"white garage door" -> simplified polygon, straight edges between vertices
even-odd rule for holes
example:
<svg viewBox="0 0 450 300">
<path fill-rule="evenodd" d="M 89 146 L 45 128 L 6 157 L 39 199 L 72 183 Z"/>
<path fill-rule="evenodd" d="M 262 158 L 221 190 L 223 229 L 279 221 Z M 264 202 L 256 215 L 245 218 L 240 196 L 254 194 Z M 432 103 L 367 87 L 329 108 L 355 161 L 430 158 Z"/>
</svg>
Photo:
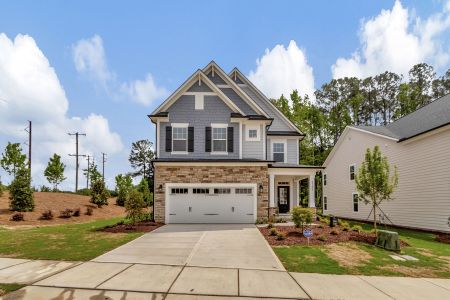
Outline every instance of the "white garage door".
<svg viewBox="0 0 450 300">
<path fill-rule="evenodd" d="M 237 185 L 225 184 L 192 184 L 188 185 L 172 184 L 166 184 L 166 223 L 254 223 L 256 219 L 256 184 L 241 184 Z"/>
</svg>

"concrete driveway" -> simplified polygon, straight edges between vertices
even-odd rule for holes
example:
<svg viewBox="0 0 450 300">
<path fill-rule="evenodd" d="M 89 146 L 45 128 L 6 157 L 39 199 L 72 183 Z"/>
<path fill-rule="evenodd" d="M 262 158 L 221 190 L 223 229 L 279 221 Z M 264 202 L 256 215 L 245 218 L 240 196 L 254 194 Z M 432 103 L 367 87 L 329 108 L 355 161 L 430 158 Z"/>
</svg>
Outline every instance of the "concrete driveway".
<svg viewBox="0 0 450 300">
<path fill-rule="evenodd" d="M 210 267 L 284 271 L 285 269 L 256 227 L 250 224 L 170 224 L 160 228 L 94 259 L 95 262 L 104 262 L 152 264 L 203 267 Z"/>
</svg>

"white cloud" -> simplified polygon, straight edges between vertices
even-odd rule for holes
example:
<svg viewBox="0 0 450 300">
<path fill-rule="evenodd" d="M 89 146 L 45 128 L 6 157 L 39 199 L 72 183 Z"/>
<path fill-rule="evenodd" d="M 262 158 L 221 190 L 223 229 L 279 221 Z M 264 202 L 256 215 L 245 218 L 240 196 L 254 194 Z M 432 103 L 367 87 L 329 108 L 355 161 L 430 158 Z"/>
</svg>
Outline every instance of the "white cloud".
<svg viewBox="0 0 450 300">
<path fill-rule="evenodd" d="M 450 2 L 447 3 L 442 12 L 435 14 L 424 20 L 414 16 L 407 8 L 403 7 L 400 1 L 396 1 L 391 10 L 382 10 L 378 16 L 362 22 L 360 33 L 361 49 L 354 52 L 350 58 L 338 58 L 332 69 L 333 78 L 339 78 L 349 76 L 365 77 L 375 75 L 387 70 L 401 74 L 406 74 L 413 65 L 422 62 L 427 62 L 438 68 L 442 67 L 449 62 L 448 50 L 443 49 L 439 36 L 450 28 Z"/>
<path fill-rule="evenodd" d="M 0 99 L 4 99 L 0 103 L 0 146 L 2 151 L 7 141 L 16 142 L 26 142 L 27 133 L 23 130 L 27 124 L 27 120 L 33 120 L 33 176 L 34 184 L 45 184 L 46 181 L 42 174 L 49 157 L 54 153 L 61 155 L 64 163 L 68 166 L 66 170 L 66 175 L 74 173 L 75 162 L 73 158 L 68 157 L 69 153 L 75 153 L 74 138 L 66 133 L 77 131 L 87 133 L 87 137 L 80 137 L 80 153 L 87 154 L 106 152 L 110 154 L 120 153 L 123 148 L 120 136 L 110 130 L 108 120 L 99 114 L 91 114 L 85 118 L 68 116 L 69 101 L 55 71 L 32 37 L 25 35 L 17 35 L 14 40 L 9 39 L 4 33 L 0 33 Z M 72 188 L 73 176 L 69 176 L 64 186 Z"/>
<path fill-rule="evenodd" d="M 280 44 L 276 45 L 272 50 L 266 49 L 264 55 L 256 61 L 256 71 L 250 71 L 249 79 L 270 98 L 279 98 L 283 93 L 286 97 L 296 88 L 301 95 L 306 94 L 313 98 L 314 88 L 314 82 L 313 69 L 308 63 L 304 50 L 298 47 L 295 41 L 291 40 L 287 48 Z"/>
<path fill-rule="evenodd" d="M 73 47 L 73 58 L 76 69 L 79 73 L 87 75 L 93 82 L 102 86 L 108 94 L 115 98 L 126 98 L 143 105 L 148 106 L 156 100 L 163 98 L 168 94 L 166 89 L 157 85 L 152 75 L 149 72 L 144 80 L 135 80 L 128 82 L 119 83 L 116 74 L 108 67 L 102 38 L 95 34 L 92 38 L 79 40 Z"/>
</svg>

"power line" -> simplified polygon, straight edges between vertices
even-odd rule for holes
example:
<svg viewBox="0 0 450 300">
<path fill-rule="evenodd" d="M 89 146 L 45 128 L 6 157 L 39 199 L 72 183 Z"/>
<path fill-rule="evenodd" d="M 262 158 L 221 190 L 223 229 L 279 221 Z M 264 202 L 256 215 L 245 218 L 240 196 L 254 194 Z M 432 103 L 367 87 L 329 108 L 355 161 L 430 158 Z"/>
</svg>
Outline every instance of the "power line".
<svg viewBox="0 0 450 300">
<path fill-rule="evenodd" d="M 79 136 L 86 136 L 86 134 L 77 132 L 73 133 L 68 133 L 69 136 L 75 136 L 76 138 L 76 153 L 74 154 L 69 154 L 69 156 L 75 156 L 76 158 L 76 167 L 75 188 L 75 192 L 79 191 L 78 190 L 78 180 L 79 162 L 79 156 L 84 157 L 87 155 L 79 155 L 78 150 L 79 146 L 78 148 L 79 143 L 78 140 Z"/>
</svg>

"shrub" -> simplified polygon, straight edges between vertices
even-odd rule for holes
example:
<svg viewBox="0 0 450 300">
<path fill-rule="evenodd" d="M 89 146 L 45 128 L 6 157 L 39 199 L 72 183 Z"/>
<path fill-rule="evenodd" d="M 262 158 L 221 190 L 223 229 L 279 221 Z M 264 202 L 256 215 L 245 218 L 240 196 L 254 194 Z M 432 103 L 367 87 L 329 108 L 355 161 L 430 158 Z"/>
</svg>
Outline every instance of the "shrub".
<svg viewBox="0 0 450 300">
<path fill-rule="evenodd" d="M 91 197 L 91 203 L 96 204 L 99 208 L 104 205 L 108 205 L 108 193 L 105 187 L 105 185 L 102 179 L 98 179 L 98 180 L 94 182 L 92 186 Z"/>
<path fill-rule="evenodd" d="M 118 192 L 116 190 L 112 190 L 108 189 L 107 191 L 109 195 L 109 197 L 116 197 L 118 196 Z"/>
<path fill-rule="evenodd" d="M 144 178 L 142 178 L 142 179 L 138 185 L 137 188 L 138 191 L 142 194 L 144 202 L 145 202 L 147 207 L 151 205 L 152 203 L 152 195 L 150 191 L 148 181 Z"/>
<path fill-rule="evenodd" d="M 283 233 L 279 232 L 278 234 L 277 232 L 276 239 L 277 240 L 284 240 L 285 239 L 285 235 Z"/>
<path fill-rule="evenodd" d="M 72 216 L 73 210 L 68 208 L 67 208 L 62 211 L 60 211 L 60 216 L 58 217 L 63 218 L 70 218 Z"/>
<path fill-rule="evenodd" d="M 337 235 L 340 233 L 335 229 L 334 229 L 330 231 L 330 234 L 333 235 Z"/>
<path fill-rule="evenodd" d="M 320 241 L 324 241 L 323 242 L 327 241 L 327 237 L 323 235 L 320 235 L 320 237 L 319 235 L 317 239 Z"/>
<path fill-rule="evenodd" d="M 342 230 L 346 232 L 350 230 L 350 229 L 349 225 L 348 227 L 343 227 Z"/>
<path fill-rule="evenodd" d="M 10 209 L 13 211 L 34 211 L 34 204 L 33 193 L 30 187 L 30 181 L 29 170 L 25 168 L 21 168 L 17 171 L 15 179 L 12 182 L 10 186 Z"/>
<path fill-rule="evenodd" d="M 86 210 L 86 215 L 90 215 L 89 216 L 93 215 L 93 208 L 91 207 L 87 207 Z"/>
<path fill-rule="evenodd" d="M 341 221 L 339 218 L 338 223 L 341 227 L 349 227 L 350 226 L 348 222 L 344 221 Z"/>
<path fill-rule="evenodd" d="M 318 227 L 319 228 L 323 229 L 325 227 L 321 224 L 319 224 Z"/>
<path fill-rule="evenodd" d="M 85 196 L 91 196 L 91 189 L 85 188 L 84 189 L 80 189 L 75 193 L 77 194 Z"/>
<path fill-rule="evenodd" d="M 313 214 L 312 210 L 308 208 L 304 208 L 297 206 L 296 206 L 291 210 L 292 218 L 292 219 L 296 227 L 299 228 L 301 225 L 303 231 L 305 225 L 306 225 L 310 224 L 313 220 Z"/>
<path fill-rule="evenodd" d="M 152 213 L 150 212 L 144 212 L 141 217 L 140 220 L 141 221 L 143 222 L 152 221 L 153 217 Z"/>
<path fill-rule="evenodd" d="M 138 222 L 142 217 L 143 213 L 143 209 L 146 205 L 145 201 L 144 201 L 142 193 L 141 193 L 135 189 L 132 189 L 125 203 L 125 207 L 127 215 L 126 214 L 126 219 L 130 221 L 131 224 L 134 224 Z"/>
<path fill-rule="evenodd" d="M 269 235 L 272 236 L 276 236 L 278 232 L 277 231 L 275 228 L 271 228 L 269 232 Z"/>
<path fill-rule="evenodd" d="M 40 187 L 40 191 L 43 192 L 51 192 L 51 188 L 44 185 L 41 185 Z"/>
<path fill-rule="evenodd" d="M 281 218 L 277 218 L 275 221 L 275 223 L 286 223 L 287 221 L 285 219 Z"/>
<path fill-rule="evenodd" d="M 11 218 L 12 221 L 24 221 L 24 214 L 20 212 L 13 214 Z"/>
<path fill-rule="evenodd" d="M 116 185 L 117 198 L 116 199 L 116 204 L 120 206 L 124 206 L 129 193 L 133 187 L 133 184 L 131 176 L 119 174 L 115 177 Z"/>
<path fill-rule="evenodd" d="M 51 210 L 47 210 L 43 212 L 42 213 L 40 219 L 43 220 L 52 220 L 54 218 L 53 213 Z"/>
<path fill-rule="evenodd" d="M 255 223 L 256 225 L 265 224 L 268 222 L 267 219 L 268 218 L 258 218 Z"/>
<path fill-rule="evenodd" d="M 360 232 L 362 231 L 362 227 L 359 225 L 355 225 L 351 227 L 351 230 L 355 232 Z"/>
<path fill-rule="evenodd" d="M 78 217 L 79 217 L 81 212 L 80 208 L 77 208 L 73 210 L 73 216 Z"/>
<path fill-rule="evenodd" d="M 270 229 L 274 227 L 273 223 L 269 222 L 267 226 L 268 229 Z"/>
</svg>

